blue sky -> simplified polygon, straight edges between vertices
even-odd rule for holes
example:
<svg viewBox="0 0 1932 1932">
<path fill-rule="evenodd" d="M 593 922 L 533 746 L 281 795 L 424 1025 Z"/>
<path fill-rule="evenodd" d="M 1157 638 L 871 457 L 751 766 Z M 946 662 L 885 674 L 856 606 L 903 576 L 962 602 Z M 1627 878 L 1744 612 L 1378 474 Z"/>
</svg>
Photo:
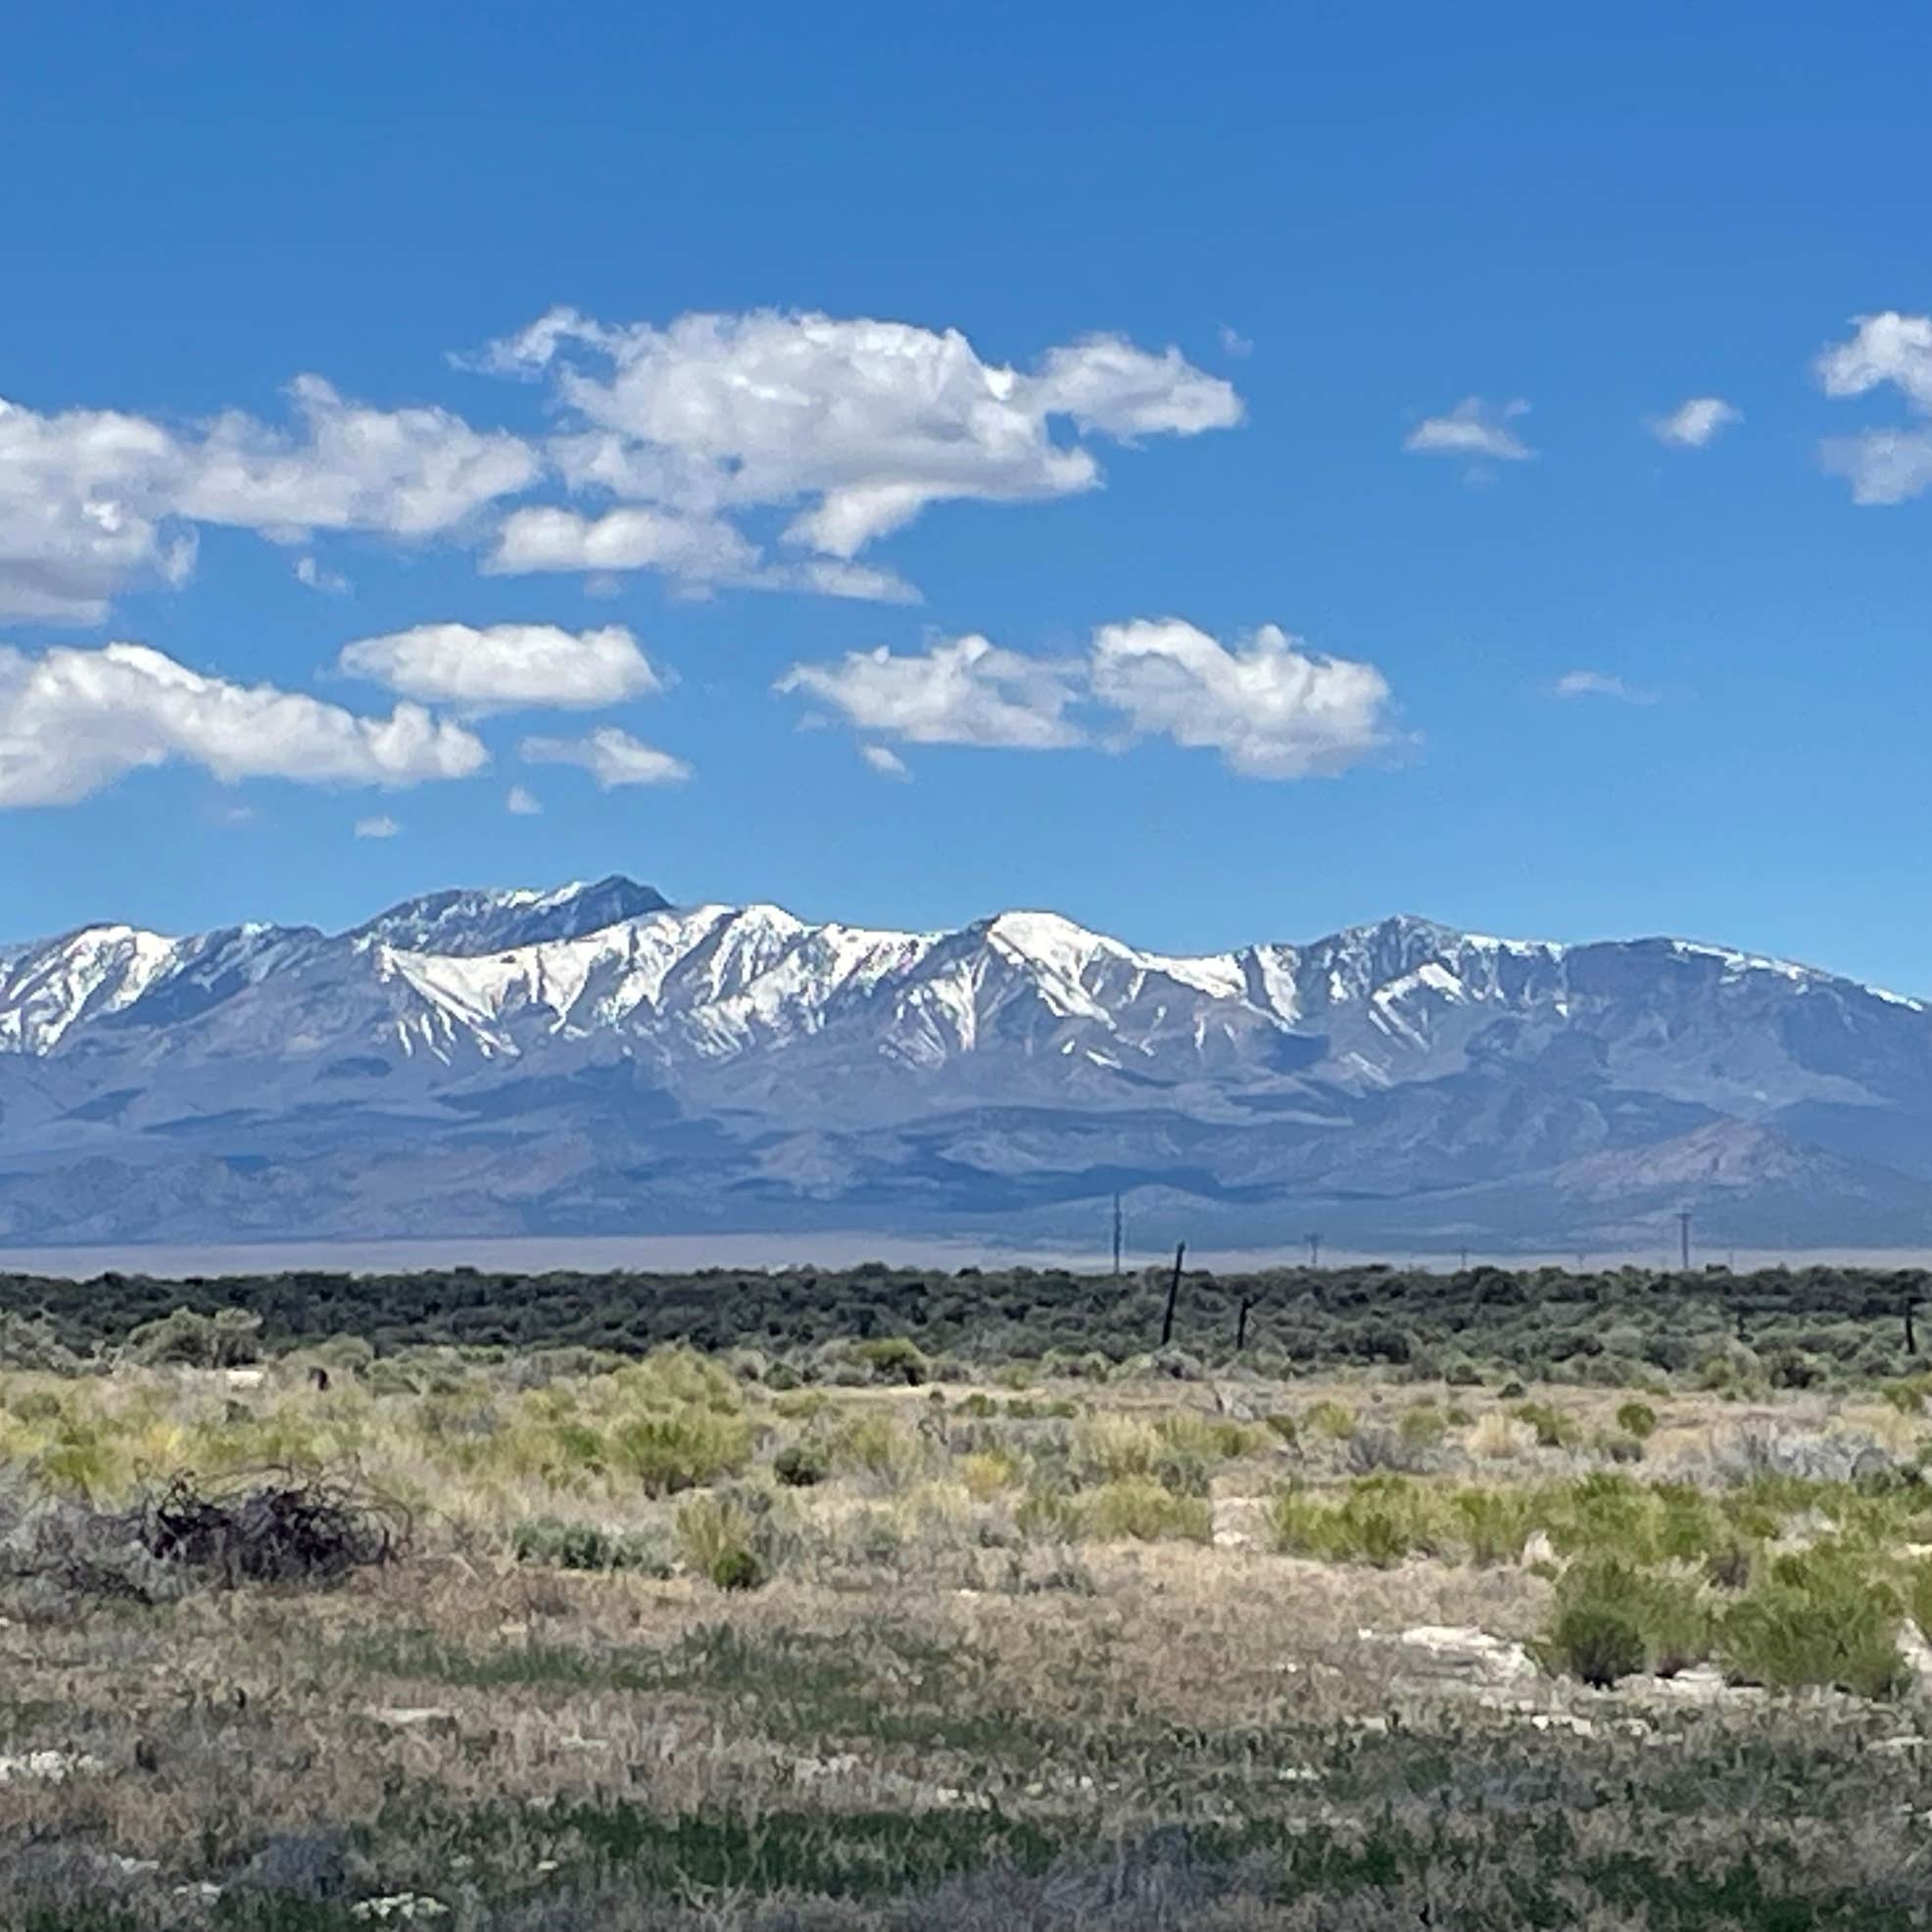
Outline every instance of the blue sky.
<svg viewBox="0 0 1932 1932">
<path fill-rule="evenodd" d="M 1403 8 L 737 9 L 722 23 L 660 10 L 342 5 L 322 26 L 282 10 L 43 10 L 13 26 L 0 96 L 7 282 L 0 350 L 0 939 L 118 917 L 175 931 L 252 916 L 345 924 L 411 891 L 630 872 L 680 898 L 775 898 L 806 916 L 928 927 L 1033 904 L 1168 950 L 1298 938 L 1404 909 L 1480 930 L 1559 939 L 1670 931 L 1801 957 L 1918 993 L 1932 989 L 1913 841 L 1928 804 L 1923 671 L 1932 554 L 1932 288 L 1921 110 L 1928 28 L 1917 10 Z M 1699 448 L 1658 425 L 1695 398 L 1732 410 Z M 822 594 L 828 578 L 917 602 Z"/>
</svg>

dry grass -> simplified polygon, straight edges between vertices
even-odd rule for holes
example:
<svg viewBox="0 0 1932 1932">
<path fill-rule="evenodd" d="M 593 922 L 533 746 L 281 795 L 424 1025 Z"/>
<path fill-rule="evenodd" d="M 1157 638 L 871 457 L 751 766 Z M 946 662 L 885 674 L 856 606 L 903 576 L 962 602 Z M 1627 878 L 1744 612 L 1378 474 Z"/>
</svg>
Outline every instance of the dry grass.
<svg viewBox="0 0 1932 1932">
<path fill-rule="evenodd" d="M 1914 1704 L 1596 1695 L 1566 1679 L 1429 1680 L 1396 1633 L 1440 1625 L 1527 1642 L 1551 1614 L 1549 1565 L 1403 1559 L 1384 1566 L 1302 1561 L 1268 1547 L 1274 1495 L 1348 1496 L 1364 1454 L 1416 1457 L 1421 1491 L 1553 1486 L 1606 1468 L 1619 1390 L 1530 1391 L 1563 1411 L 1565 1444 L 1542 1446 L 1499 1395 L 1368 1380 L 1230 1386 L 1155 1382 L 773 1392 L 674 1354 L 618 1374 L 531 1382 L 522 1366 L 429 1357 L 317 1390 L 284 1367 L 249 1383 L 182 1370 L 0 1377 L 1 1527 L 50 1494 L 113 1503 L 180 1473 L 321 1464 L 411 1502 L 416 1530 L 407 1559 L 330 1591 L 202 1590 L 162 1606 L 108 1605 L 24 1579 L 0 1585 L 0 1850 L 16 1922 L 48 1932 L 212 1925 L 326 1932 L 425 1918 L 453 1927 L 907 1928 L 1278 1926 L 1908 1927 L 1932 1869 L 1932 1748 Z M 1805 1395 L 1755 1406 L 1669 1395 L 1636 1476 L 1689 1476 L 1723 1496 L 1741 1424 L 1804 1444 L 1873 1443 L 1899 1463 L 1919 1453 L 1925 1426 L 1894 1410 Z M 625 1533 L 662 1561 L 606 1570 L 517 1560 L 519 1526 L 539 1518 Z M 825 1481 L 778 1484 L 773 1459 L 802 1441 L 824 1446 Z M 759 1587 L 720 1589 L 711 1578 L 734 1550 L 755 1560 Z M 1222 1410 L 1308 1419 L 1294 1440 Z"/>
</svg>

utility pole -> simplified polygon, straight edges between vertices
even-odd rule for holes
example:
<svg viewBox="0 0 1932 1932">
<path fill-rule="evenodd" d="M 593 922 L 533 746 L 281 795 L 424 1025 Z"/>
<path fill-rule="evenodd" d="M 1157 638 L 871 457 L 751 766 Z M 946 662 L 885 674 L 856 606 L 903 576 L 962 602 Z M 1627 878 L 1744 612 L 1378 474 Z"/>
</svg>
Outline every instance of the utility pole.
<svg viewBox="0 0 1932 1932">
<path fill-rule="evenodd" d="M 1171 1342 L 1175 1321 L 1177 1304 L 1182 1279 L 1185 1248 L 1184 1241 L 1178 1244 L 1164 1316 L 1160 1346 L 1166 1348 Z"/>
<path fill-rule="evenodd" d="M 1113 1193 L 1112 1212 L 1112 1270 L 1114 1279 L 1119 1280 L 1123 1272 L 1123 1245 L 1124 1230 L 1122 1200 L 1121 1193 L 1117 1190 Z"/>
<path fill-rule="evenodd" d="M 1676 1215 L 1680 1232 L 1680 1260 L 1682 1272 L 1688 1273 L 1690 1269 L 1690 1231 L 1693 1213 L 1689 1210 L 1681 1210 Z"/>
<path fill-rule="evenodd" d="M 1916 1303 L 1908 1294 L 1905 1299 L 1903 1309 L 1906 1352 L 1914 1357 L 1917 1353 L 1917 1347 L 1913 1317 Z"/>
<path fill-rule="evenodd" d="M 1309 1265 L 1311 1269 L 1318 1269 L 1320 1265 L 1320 1253 L 1323 1236 L 1318 1232 L 1311 1232 L 1304 1236 L 1309 1248 Z"/>
<path fill-rule="evenodd" d="M 1467 1272 L 1470 1264 L 1470 1248 L 1465 1244 L 1460 1249 L 1460 1259 L 1459 1266 L 1460 1272 Z"/>
</svg>

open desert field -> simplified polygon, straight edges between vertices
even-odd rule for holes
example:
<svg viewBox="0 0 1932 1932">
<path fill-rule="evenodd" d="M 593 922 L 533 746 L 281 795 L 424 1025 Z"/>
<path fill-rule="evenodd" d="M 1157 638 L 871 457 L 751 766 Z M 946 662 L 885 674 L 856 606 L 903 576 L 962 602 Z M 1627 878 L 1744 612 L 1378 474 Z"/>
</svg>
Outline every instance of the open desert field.
<svg viewBox="0 0 1932 1932">
<path fill-rule="evenodd" d="M 175 1314 L 89 1343 L 13 1292 L 0 1330 L 0 1847 L 12 1922 L 43 1932 L 432 1923 L 450 1928 L 1585 1927 L 1898 1928 L 1920 1923 L 1932 1860 L 1932 1502 L 1924 1380 L 1740 1343 L 1715 1321 L 1676 1370 L 1631 1360 L 1617 1381 L 1524 1380 L 1470 1328 L 1468 1360 L 1298 1370 L 1277 1350 L 1023 1356 L 932 1353 L 906 1334 L 771 1348 L 507 1346 L 289 1339 L 249 1312 Z"/>
</svg>

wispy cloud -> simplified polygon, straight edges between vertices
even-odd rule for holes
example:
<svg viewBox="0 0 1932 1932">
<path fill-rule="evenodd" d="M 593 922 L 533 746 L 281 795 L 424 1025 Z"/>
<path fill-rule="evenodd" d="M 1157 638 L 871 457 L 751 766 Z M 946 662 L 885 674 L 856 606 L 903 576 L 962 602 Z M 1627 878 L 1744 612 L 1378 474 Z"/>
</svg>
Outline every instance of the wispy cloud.
<svg viewBox="0 0 1932 1932">
<path fill-rule="evenodd" d="M 864 762 L 878 774 L 903 782 L 909 781 L 912 775 L 904 761 L 887 746 L 866 744 L 860 747 L 860 754 Z"/>
<path fill-rule="evenodd" d="M 354 836 L 359 840 L 389 840 L 399 835 L 402 828 L 394 818 L 387 815 L 378 815 L 358 820 L 354 827 Z"/>
<path fill-rule="evenodd" d="M 1496 407 L 1475 396 L 1465 397 L 1445 413 L 1422 420 L 1404 441 L 1404 450 L 1412 454 L 1457 458 L 1474 461 L 1521 461 L 1533 458 L 1538 452 L 1527 446 L 1510 425 L 1528 412 L 1529 404 L 1519 398 Z"/>
<path fill-rule="evenodd" d="M 1667 414 L 1651 419 L 1649 427 L 1656 439 L 1669 446 L 1688 449 L 1704 449 L 1725 428 L 1742 420 L 1742 411 L 1722 399 L 1708 396 L 1688 399 Z"/>
<path fill-rule="evenodd" d="M 1592 669 L 1576 669 L 1563 674 L 1550 687 L 1552 696 L 1562 699 L 1600 698 L 1645 705 L 1658 701 L 1659 694 L 1647 688 L 1631 685 L 1619 676 Z"/>
<path fill-rule="evenodd" d="M 525 762 L 574 765 L 591 773 L 601 789 L 680 783 L 691 777 L 691 768 L 679 758 L 642 743 L 621 729 L 605 726 L 577 741 L 538 736 L 523 739 L 518 751 Z"/>
<path fill-rule="evenodd" d="M 543 808 L 540 800 L 526 788 L 520 785 L 510 787 L 505 801 L 507 811 L 512 815 L 521 816 L 541 815 Z"/>
<path fill-rule="evenodd" d="M 306 554 L 296 559 L 292 569 L 297 581 L 306 587 L 328 595 L 346 595 L 351 588 L 346 577 L 320 563 L 314 555 Z"/>
</svg>

